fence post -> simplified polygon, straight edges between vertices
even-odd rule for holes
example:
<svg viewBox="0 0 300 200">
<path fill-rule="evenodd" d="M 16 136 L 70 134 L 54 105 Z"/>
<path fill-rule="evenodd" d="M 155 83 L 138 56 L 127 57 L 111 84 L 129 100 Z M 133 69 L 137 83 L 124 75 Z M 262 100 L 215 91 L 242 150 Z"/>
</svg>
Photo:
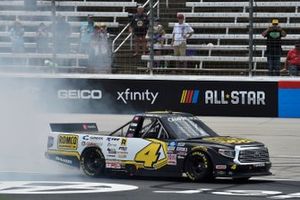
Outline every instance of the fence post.
<svg viewBox="0 0 300 200">
<path fill-rule="evenodd" d="M 56 4 L 55 0 L 51 0 L 51 7 L 52 21 L 52 25 L 51 29 L 52 33 L 52 61 L 55 65 L 56 63 L 56 46 L 55 42 L 57 41 L 55 41 L 56 35 Z"/>
<path fill-rule="evenodd" d="M 149 65 L 150 75 L 154 74 L 153 73 L 154 56 L 154 7 L 153 0 L 150 0 L 149 4 L 150 8 L 150 21 L 149 19 L 150 23 L 149 31 L 150 45 L 150 67 Z"/>
<path fill-rule="evenodd" d="M 249 70 L 248 68 L 249 72 L 249 75 L 250 77 L 253 76 L 253 70 L 252 72 L 253 68 L 253 0 L 249 0 Z"/>
</svg>

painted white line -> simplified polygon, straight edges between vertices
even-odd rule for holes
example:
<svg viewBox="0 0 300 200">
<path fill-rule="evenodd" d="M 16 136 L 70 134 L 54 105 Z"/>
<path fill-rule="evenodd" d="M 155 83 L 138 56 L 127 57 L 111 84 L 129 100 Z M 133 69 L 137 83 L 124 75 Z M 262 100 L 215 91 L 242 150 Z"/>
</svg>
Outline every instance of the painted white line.
<svg viewBox="0 0 300 200">
<path fill-rule="evenodd" d="M 212 192 L 212 194 L 221 195 L 238 196 L 261 196 L 278 195 L 283 193 L 279 191 L 273 191 L 257 190 L 224 190 L 226 191 L 222 191 Z"/>
<path fill-rule="evenodd" d="M 297 181 L 295 182 L 300 181 L 300 179 L 292 179 L 278 178 L 264 178 L 258 177 L 254 177 L 252 178 L 251 179 L 251 180 L 264 181 Z"/>
<path fill-rule="evenodd" d="M 203 192 L 207 191 L 211 191 L 213 189 L 197 189 L 193 190 L 184 190 L 180 191 L 176 190 L 177 191 L 172 190 L 168 191 L 152 191 L 155 193 L 167 193 L 176 194 L 174 193 L 179 194 L 194 194 Z"/>
<path fill-rule="evenodd" d="M 0 194 L 73 194 L 92 193 L 115 192 L 135 190 L 139 188 L 137 186 L 121 184 L 102 183 L 88 182 L 71 182 L 49 181 L 0 181 Z"/>
<path fill-rule="evenodd" d="M 42 175 L 56 175 L 54 174 L 61 175 L 61 174 L 68 175 L 75 174 L 79 174 L 81 173 L 77 170 L 73 172 L 74 173 L 67 171 L 69 172 L 55 172 L 51 173 L 47 172 L 43 172 L 27 171 L 0 171 L 0 173 L 4 173 L 5 175 L 5 173 L 10 174 L 14 173 L 19 174 L 27 174 Z"/>
</svg>

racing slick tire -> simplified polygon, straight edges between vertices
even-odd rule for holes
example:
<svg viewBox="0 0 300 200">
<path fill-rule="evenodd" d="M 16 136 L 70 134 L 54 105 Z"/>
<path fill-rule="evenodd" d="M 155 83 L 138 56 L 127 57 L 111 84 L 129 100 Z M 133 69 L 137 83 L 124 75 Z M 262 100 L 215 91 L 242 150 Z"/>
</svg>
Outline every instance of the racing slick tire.
<svg viewBox="0 0 300 200">
<path fill-rule="evenodd" d="M 210 159 L 207 154 L 204 153 L 200 151 L 196 151 L 192 152 L 187 156 L 185 164 L 185 171 L 188 178 L 193 181 L 200 181 L 209 180 L 213 179 L 212 172 L 212 165 Z"/>
<path fill-rule="evenodd" d="M 97 177 L 104 174 L 105 168 L 105 159 L 100 149 L 98 148 L 89 148 L 85 150 L 84 151 L 81 156 L 80 163 L 81 170 L 87 175 L 93 177 Z"/>
</svg>

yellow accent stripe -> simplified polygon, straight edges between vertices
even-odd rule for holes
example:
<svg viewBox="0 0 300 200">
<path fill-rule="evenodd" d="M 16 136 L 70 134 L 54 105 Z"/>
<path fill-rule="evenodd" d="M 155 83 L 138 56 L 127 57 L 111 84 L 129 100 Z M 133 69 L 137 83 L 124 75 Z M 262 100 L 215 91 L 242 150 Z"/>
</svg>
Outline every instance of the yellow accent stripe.
<svg viewBox="0 0 300 200">
<path fill-rule="evenodd" d="M 72 156 L 77 157 L 78 160 L 80 160 L 80 154 L 76 151 L 69 151 L 53 150 L 48 150 L 47 153 L 53 155 L 57 155 Z"/>
<path fill-rule="evenodd" d="M 185 103 L 186 100 L 187 90 L 183 90 L 181 99 L 180 103 Z"/>
</svg>

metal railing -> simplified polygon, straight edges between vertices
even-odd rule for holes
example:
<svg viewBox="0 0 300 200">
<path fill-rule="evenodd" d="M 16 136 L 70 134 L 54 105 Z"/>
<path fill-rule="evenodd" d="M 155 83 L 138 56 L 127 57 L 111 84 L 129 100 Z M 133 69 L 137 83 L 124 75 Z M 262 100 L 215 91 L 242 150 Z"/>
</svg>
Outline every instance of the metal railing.
<svg viewBox="0 0 300 200">
<path fill-rule="evenodd" d="M 130 23 L 129 22 L 115 38 L 112 43 L 112 51 L 113 53 L 117 53 L 122 46 L 130 39 L 130 49 L 132 49 L 132 33 L 128 33 L 128 34 L 124 40 L 122 41 L 118 47 L 116 47 L 116 43 L 117 41 L 129 27 L 130 25 Z M 159 17 L 159 5 L 160 1 L 158 0 L 157 0 L 155 4 L 153 4 L 153 8 L 157 8 L 157 17 Z M 151 2 L 149 1 L 154 1 L 152 0 L 147 0 L 142 6 L 144 7 L 148 5 Z M 150 11 L 148 11 L 147 14 L 148 16 L 150 13 Z"/>
</svg>

